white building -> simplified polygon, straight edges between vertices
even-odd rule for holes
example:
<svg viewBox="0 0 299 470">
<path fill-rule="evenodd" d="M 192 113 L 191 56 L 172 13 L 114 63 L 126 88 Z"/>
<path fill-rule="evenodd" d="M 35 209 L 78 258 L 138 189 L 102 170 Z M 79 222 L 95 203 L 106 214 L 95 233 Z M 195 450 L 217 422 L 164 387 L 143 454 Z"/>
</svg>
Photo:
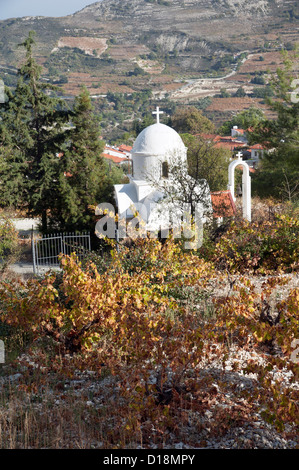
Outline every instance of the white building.
<svg viewBox="0 0 299 470">
<path fill-rule="evenodd" d="M 194 180 L 187 174 L 187 149 L 178 133 L 173 129 L 159 121 L 160 112 L 158 107 L 154 113 L 157 117 L 157 122 L 144 129 L 138 136 L 132 149 L 132 173 L 129 184 L 115 185 L 115 198 L 120 219 L 131 220 L 137 210 L 145 225 L 146 231 L 155 232 L 181 226 L 182 217 L 188 208 L 183 202 L 182 194 L 188 185 L 193 187 L 193 196 L 196 207 L 196 213 L 200 215 L 203 221 L 206 212 L 212 211 L 210 190 L 206 181 L 202 180 L 194 185 Z M 181 178 L 177 177 L 179 171 Z"/>
</svg>

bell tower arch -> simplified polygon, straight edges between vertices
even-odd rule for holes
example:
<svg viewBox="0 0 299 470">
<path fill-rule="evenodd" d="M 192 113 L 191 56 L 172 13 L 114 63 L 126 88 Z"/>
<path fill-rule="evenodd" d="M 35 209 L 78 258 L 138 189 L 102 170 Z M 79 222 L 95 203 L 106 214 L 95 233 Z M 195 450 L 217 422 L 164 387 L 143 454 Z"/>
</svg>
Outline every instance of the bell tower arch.
<svg viewBox="0 0 299 470">
<path fill-rule="evenodd" d="M 235 193 L 235 168 L 239 165 L 243 167 L 242 182 L 242 201 L 243 217 L 251 223 L 251 178 L 249 172 L 249 167 L 247 163 L 242 160 L 242 153 L 238 152 L 237 156 L 238 158 L 230 163 L 228 170 L 228 190 L 230 190 L 234 201 L 236 200 Z"/>
</svg>

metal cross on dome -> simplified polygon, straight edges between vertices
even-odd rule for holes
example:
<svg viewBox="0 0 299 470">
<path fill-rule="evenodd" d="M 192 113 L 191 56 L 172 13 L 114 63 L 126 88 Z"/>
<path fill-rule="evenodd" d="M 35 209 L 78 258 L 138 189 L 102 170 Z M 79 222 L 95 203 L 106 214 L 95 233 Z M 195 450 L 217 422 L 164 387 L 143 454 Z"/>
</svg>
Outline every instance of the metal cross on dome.
<svg viewBox="0 0 299 470">
<path fill-rule="evenodd" d="M 159 107 L 157 105 L 156 111 L 152 112 L 152 114 L 157 115 L 157 123 L 161 122 L 160 121 L 159 117 L 164 113 L 163 111 L 159 111 Z"/>
</svg>

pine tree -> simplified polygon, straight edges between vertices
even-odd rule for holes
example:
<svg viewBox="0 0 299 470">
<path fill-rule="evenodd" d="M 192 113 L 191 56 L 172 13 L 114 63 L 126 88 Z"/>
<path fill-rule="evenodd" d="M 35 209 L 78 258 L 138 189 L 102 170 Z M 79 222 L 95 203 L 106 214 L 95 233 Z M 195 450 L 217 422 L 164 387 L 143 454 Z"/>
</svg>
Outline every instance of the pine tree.
<svg viewBox="0 0 299 470">
<path fill-rule="evenodd" d="M 5 148 L 10 156 L 6 161 L 8 166 L 15 163 L 16 155 L 20 156 L 15 168 L 16 174 L 13 179 L 6 169 L 6 179 L 4 183 L 7 187 L 19 178 L 24 186 L 21 194 L 26 198 L 23 203 L 28 209 L 30 214 L 41 217 L 42 232 L 48 229 L 48 218 L 55 203 L 58 182 L 57 175 L 59 161 L 57 156 L 66 137 L 63 127 L 68 120 L 68 114 L 64 102 L 53 95 L 58 88 L 41 82 L 41 68 L 33 57 L 32 48 L 35 43 L 34 38 L 35 33 L 31 31 L 21 46 L 25 48 L 26 54 L 25 62 L 18 71 L 18 83 L 14 93 L 9 100 L 4 114 L 1 136 L 6 136 Z"/>
<path fill-rule="evenodd" d="M 276 76 L 272 77 L 271 85 L 275 96 L 266 99 L 271 110 L 277 115 L 274 119 L 268 119 L 256 126 L 250 136 L 251 143 L 260 143 L 265 147 L 266 151 L 258 170 L 254 176 L 253 181 L 253 192 L 261 196 L 271 196 L 292 201 L 298 200 L 299 196 L 299 100 L 295 87 L 297 83 L 295 69 L 299 52 L 295 51 L 292 56 L 285 52 L 284 66 L 276 71 Z"/>
</svg>

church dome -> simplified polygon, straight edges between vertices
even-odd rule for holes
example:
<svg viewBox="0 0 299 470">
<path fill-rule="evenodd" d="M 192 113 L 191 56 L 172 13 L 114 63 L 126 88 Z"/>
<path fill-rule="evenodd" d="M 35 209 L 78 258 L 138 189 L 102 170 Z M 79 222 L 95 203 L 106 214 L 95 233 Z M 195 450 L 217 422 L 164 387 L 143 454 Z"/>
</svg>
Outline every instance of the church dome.
<svg viewBox="0 0 299 470">
<path fill-rule="evenodd" d="M 156 181 L 162 178 L 168 178 L 169 172 L 169 168 L 175 164 L 186 166 L 187 160 L 187 149 L 178 133 L 170 127 L 164 124 L 160 123 L 159 116 L 164 113 L 160 111 L 158 106 L 157 110 L 152 113 L 157 115 L 157 122 L 145 128 L 137 137 L 133 146 L 132 151 L 133 179 L 144 181 L 154 180 Z"/>
<path fill-rule="evenodd" d="M 170 154 L 174 152 L 184 152 L 185 154 L 186 149 L 182 140 L 178 133 L 170 127 L 161 123 L 156 123 L 149 126 L 142 131 L 138 136 L 134 144 L 132 151 L 132 155 L 157 156 L 165 156 L 166 154 Z"/>
</svg>

